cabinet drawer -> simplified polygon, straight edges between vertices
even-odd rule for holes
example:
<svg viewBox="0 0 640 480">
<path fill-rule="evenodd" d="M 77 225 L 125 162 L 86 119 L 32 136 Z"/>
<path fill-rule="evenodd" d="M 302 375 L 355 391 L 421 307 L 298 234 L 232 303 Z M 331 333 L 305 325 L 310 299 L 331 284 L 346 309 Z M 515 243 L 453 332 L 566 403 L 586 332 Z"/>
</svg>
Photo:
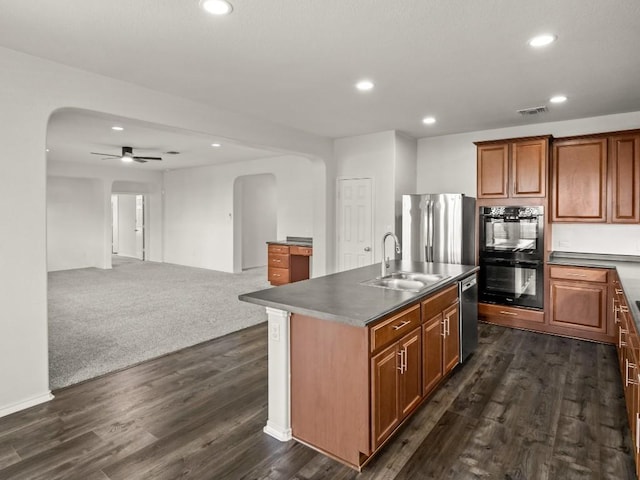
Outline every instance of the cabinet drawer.
<svg viewBox="0 0 640 480">
<path fill-rule="evenodd" d="M 480 303 L 478 305 L 478 310 L 479 316 L 484 317 L 484 316 L 504 319 L 517 320 L 521 320 L 539 323 L 544 323 L 544 312 L 535 310 L 523 309 L 499 305 Z"/>
<path fill-rule="evenodd" d="M 429 297 L 422 302 L 422 320 L 427 321 L 450 305 L 456 302 L 458 298 L 458 287 L 456 283 L 450 287 Z"/>
<path fill-rule="evenodd" d="M 289 270 L 284 268 L 280 268 L 268 267 L 268 279 L 271 284 L 276 285 L 289 283 Z"/>
<path fill-rule="evenodd" d="M 606 283 L 608 280 L 607 276 L 608 270 L 592 268 L 568 267 L 550 266 L 550 278 L 560 279 Z"/>
<path fill-rule="evenodd" d="M 269 254 L 273 253 L 278 254 L 289 254 L 289 251 L 290 247 L 288 246 L 275 244 L 271 244 L 269 245 L 268 246 L 268 250 Z"/>
<path fill-rule="evenodd" d="M 311 256 L 312 254 L 312 249 L 311 247 L 291 246 L 290 249 L 290 255 Z"/>
<path fill-rule="evenodd" d="M 392 317 L 382 321 L 376 324 L 370 328 L 371 348 L 372 352 L 380 348 L 389 344 L 420 325 L 420 305 L 418 304 Z"/>
<path fill-rule="evenodd" d="M 289 255 L 270 253 L 268 256 L 268 267 L 285 268 L 289 268 Z"/>
</svg>

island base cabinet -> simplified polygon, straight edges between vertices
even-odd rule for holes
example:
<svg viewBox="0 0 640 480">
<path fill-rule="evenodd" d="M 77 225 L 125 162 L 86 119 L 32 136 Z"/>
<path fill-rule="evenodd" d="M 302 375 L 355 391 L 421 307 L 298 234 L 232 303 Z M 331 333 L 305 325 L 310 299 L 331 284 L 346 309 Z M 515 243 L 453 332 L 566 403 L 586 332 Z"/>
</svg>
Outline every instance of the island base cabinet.
<svg viewBox="0 0 640 480">
<path fill-rule="evenodd" d="M 363 458 L 371 455 L 369 395 L 369 350 L 367 329 L 348 325 L 340 322 L 329 321 L 292 313 L 290 322 L 291 408 L 291 425 L 294 438 L 359 470 Z"/>
</svg>

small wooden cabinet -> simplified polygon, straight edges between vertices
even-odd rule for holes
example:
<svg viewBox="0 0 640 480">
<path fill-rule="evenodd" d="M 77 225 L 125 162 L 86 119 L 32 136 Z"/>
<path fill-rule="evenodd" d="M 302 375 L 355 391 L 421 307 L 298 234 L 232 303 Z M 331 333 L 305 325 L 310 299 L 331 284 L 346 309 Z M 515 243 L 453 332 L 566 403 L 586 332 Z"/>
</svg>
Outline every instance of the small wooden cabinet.
<svg viewBox="0 0 640 480">
<path fill-rule="evenodd" d="M 310 270 L 309 265 L 309 258 L 312 254 L 312 248 L 293 245 L 277 244 L 268 244 L 268 281 L 274 286 L 286 284 L 308 279 Z"/>
<path fill-rule="evenodd" d="M 608 342 L 612 342 L 614 333 L 614 326 L 609 312 L 610 296 L 608 269 L 581 267 L 574 267 L 554 265 L 549 268 L 550 276 L 550 307 L 549 326 L 557 327 L 559 332 L 575 337 Z"/>
<path fill-rule="evenodd" d="M 422 302 L 422 311 L 423 323 L 422 332 L 423 354 L 422 358 L 423 364 L 423 395 L 428 395 L 440 382 L 460 361 L 459 303 L 457 287 L 451 287 L 438 293 Z"/>
<path fill-rule="evenodd" d="M 608 159 L 610 184 L 609 219 L 611 223 L 640 223 L 640 133 L 611 136 L 608 141 L 609 145 Z"/>
<path fill-rule="evenodd" d="M 607 164 L 607 138 L 587 138 L 584 139 L 558 140 L 554 141 L 551 175 L 552 189 L 552 207 L 551 222 L 606 222 Z"/>
<path fill-rule="evenodd" d="M 507 140 L 496 142 L 477 142 L 477 199 L 500 199 L 525 197 L 532 198 L 545 198 L 546 194 L 549 136 L 531 138 Z"/>
</svg>

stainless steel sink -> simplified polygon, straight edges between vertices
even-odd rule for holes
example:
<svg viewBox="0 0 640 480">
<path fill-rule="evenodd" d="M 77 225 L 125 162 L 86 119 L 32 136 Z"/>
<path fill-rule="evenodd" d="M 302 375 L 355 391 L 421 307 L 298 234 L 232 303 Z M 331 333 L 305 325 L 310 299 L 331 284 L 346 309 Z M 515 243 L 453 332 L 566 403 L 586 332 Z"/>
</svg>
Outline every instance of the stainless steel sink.
<svg viewBox="0 0 640 480">
<path fill-rule="evenodd" d="M 426 288 L 447 280 L 451 277 L 439 274 L 431 274 L 407 272 L 395 272 L 388 275 L 361 282 L 364 285 L 404 291 L 418 292 Z"/>
</svg>

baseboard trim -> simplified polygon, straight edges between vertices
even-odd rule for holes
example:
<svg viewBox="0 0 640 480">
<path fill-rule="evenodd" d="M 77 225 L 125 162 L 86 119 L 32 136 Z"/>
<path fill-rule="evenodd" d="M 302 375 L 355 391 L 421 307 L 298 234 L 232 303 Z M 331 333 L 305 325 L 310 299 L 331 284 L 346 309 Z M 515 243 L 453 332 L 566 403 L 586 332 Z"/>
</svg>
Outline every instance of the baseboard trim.
<svg viewBox="0 0 640 480">
<path fill-rule="evenodd" d="M 26 409 L 51 400 L 54 398 L 50 391 L 45 394 L 37 396 L 26 400 L 0 409 L 0 418 L 22 410 Z"/>
<path fill-rule="evenodd" d="M 284 430 L 274 425 L 267 421 L 267 425 L 263 428 L 263 432 L 281 441 L 282 442 L 286 442 L 292 439 L 292 433 L 291 429 Z"/>
</svg>

